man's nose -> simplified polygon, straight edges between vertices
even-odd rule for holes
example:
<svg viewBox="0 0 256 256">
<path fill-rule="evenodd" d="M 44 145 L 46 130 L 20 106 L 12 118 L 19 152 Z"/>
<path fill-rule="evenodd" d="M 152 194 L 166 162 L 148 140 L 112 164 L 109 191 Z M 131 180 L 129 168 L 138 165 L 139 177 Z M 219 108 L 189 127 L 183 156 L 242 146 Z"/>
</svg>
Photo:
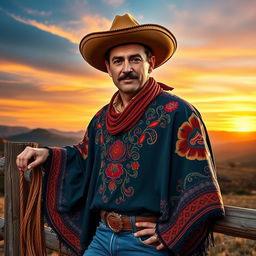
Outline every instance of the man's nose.
<svg viewBox="0 0 256 256">
<path fill-rule="evenodd" d="M 129 61 L 127 59 L 125 62 L 124 60 L 123 68 L 123 72 L 126 73 L 131 72 L 132 71 L 132 67 Z"/>
</svg>

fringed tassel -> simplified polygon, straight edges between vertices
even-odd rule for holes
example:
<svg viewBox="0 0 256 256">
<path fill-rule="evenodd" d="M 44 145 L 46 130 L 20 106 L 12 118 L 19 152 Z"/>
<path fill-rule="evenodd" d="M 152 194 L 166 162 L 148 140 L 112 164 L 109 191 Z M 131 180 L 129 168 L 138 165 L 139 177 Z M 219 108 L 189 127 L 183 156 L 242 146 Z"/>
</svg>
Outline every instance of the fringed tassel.
<svg viewBox="0 0 256 256">
<path fill-rule="evenodd" d="M 24 174 L 21 174 L 20 179 L 20 203 L 21 201 L 20 210 L 21 215 L 20 238 L 20 255 L 23 256 L 36 256 L 34 255 L 46 256 L 46 248 L 44 234 L 44 224 L 42 220 L 41 211 L 42 182 L 42 174 L 41 169 L 42 168 L 38 167 L 33 170 L 33 175 L 29 193 L 25 213 L 24 208 L 23 202 L 24 198 L 23 191 L 23 180 Z"/>
<path fill-rule="evenodd" d="M 62 256 L 62 244 L 60 240 L 59 241 L 58 245 L 59 244 L 58 252 L 58 256 Z"/>
</svg>

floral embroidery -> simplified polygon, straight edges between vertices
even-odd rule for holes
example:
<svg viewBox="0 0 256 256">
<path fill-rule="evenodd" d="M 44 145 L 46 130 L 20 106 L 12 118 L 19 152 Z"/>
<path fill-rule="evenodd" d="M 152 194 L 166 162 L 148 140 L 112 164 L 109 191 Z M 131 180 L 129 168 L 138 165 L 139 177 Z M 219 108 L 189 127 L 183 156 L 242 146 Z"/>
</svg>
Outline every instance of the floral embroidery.
<svg viewBox="0 0 256 256">
<path fill-rule="evenodd" d="M 111 163 L 107 165 L 106 173 L 107 177 L 112 178 L 112 179 L 119 178 L 123 173 L 123 166 L 121 164 L 115 163 Z"/>
<path fill-rule="evenodd" d="M 113 180 L 112 179 L 109 183 L 108 187 L 110 191 L 112 191 L 116 190 L 116 186 L 117 188 L 115 181 Z"/>
<path fill-rule="evenodd" d="M 178 108 L 179 104 L 177 101 L 172 101 L 168 103 L 167 103 L 164 108 L 164 110 L 168 112 L 172 112 Z"/>
<path fill-rule="evenodd" d="M 115 142 L 110 148 L 110 155 L 113 160 L 119 160 L 124 155 L 125 151 L 125 147 L 122 141 L 119 140 Z"/>
<path fill-rule="evenodd" d="M 140 165 L 137 161 L 135 163 L 134 161 L 131 165 L 132 170 L 138 170 Z"/>
<path fill-rule="evenodd" d="M 145 145 L 152 145 L 156 143 L 158 136 L 157 128 L 165 128 L 167 124 L 171 122 L 170 112 L 178 108 L 178 103 L 173 102 L 173 106 L 167 104 L 165 105 L 156 105 L 156 102 L 152 102 L 150 106 L 145 113 L 145 118 L 141 119 L 131 130 L 117 137 L 109 134 L 105 127 L 106 115 L 106 109 L 102 112 L 100 116 L 96 117 L 94 121 L 94 126 L 96 130 L 95 143 L 101 147 L 101 167 L 99 173 L 101 180 L 98 191 L 104 203 L 108 203 L 111 199 L 111 195 L 113 195 L 115 204 L 119 204 L 126 201 L 130 197 L 134 195 L 135 191 L 132 181 L 138 177 L 140 166 L 140 150 Z"/>
<path fill-rule="evenodd" d="M 176 148 L 175 152 L 181 157 L 185 157 L 190 160 L 205 160 L 209 154 L 206 148 L 203 137 L 202 132 L 203 128 L 201 123 L 194 113 L 193 112 L 191 116 L 190 116 L 188 121 L 184 122 L 181 126 L 178 131 L 178 140 L 176 143 Z"/>
</svg>

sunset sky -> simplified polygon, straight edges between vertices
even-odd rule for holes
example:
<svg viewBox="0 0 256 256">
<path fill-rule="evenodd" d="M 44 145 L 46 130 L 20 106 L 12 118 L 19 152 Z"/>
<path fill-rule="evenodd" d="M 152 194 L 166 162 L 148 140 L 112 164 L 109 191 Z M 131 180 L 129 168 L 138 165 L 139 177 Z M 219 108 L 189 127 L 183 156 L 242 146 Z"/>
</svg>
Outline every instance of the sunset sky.
<svg viewBox="0 0 256 256">
<path fill-rule="evenodd" d="M 155 1 L 115 0 L 45 0 L 41 1 L 21 0 L 0 0 L 0 125 L 52 128 L 66 131 L 70 130 L 74 131 L 84 129 L 98 109 L 107 104 L 116 89 L 108 75 L 92 68 L 84 61 L 79 52 L 78 47 L 81 38 L 87 33 L 109 29 L 115 14 L 131 13 L 141 24 L 151 23 L 164 25 L 176 36 L 178 43 L 178 48 L 171 60 L 154 71 L 152 77 L 175 88 L 173 93 L 182 97 L 193 104 L 201 113 L 209 130 L 242 131 L 256 131 L 256 13 L 256 0 L 192 0 L 159 0 Z"/>
</svg>

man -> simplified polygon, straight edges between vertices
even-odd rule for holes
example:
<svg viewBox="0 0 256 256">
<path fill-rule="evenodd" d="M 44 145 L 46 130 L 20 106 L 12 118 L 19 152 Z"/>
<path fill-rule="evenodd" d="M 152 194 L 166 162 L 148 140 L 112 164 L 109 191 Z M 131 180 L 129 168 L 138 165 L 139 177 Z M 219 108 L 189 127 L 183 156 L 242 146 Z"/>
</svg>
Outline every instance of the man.
<svg viewBox="0 0 256 256">
<path fill-rule="evenodd" d="M 60 239 L 77 255 L 114 255 L 123 256 L 140 255 L 206 255 L 210 226 L 213 220 L 224 215 L 223 205 L 215 175 L 211 149 L 206 130 L 199 113 L 192 105 L 177 97 L 164 91 L 173 89 L 166 85 L 156 82 L 150 75 L 154 69 L 166 62 L 173 54 L 176 48 L 176 40 L 169 30 L 161 26 L 149 24 L 140 25 L 130 14 L 115 17 L 110 31 L 92 33 L 84 37 L 80 44 L 81 54 L 88 63 L 97 69 L 108 73 L 118 89 L 107 106 L 103 107 L 94 117 L 89 125 L 82 142 L 78 145 L 72 147 L 35 149 L 27 147 L 17 158 L 17 167 L 23 171 L 44 163 L 45 174 L 44 181 L 44 198 L 45 214 L 49 223 L 57 233 Z M 28 165 L 30 158 L 35 159 Z"/>
</svg>

